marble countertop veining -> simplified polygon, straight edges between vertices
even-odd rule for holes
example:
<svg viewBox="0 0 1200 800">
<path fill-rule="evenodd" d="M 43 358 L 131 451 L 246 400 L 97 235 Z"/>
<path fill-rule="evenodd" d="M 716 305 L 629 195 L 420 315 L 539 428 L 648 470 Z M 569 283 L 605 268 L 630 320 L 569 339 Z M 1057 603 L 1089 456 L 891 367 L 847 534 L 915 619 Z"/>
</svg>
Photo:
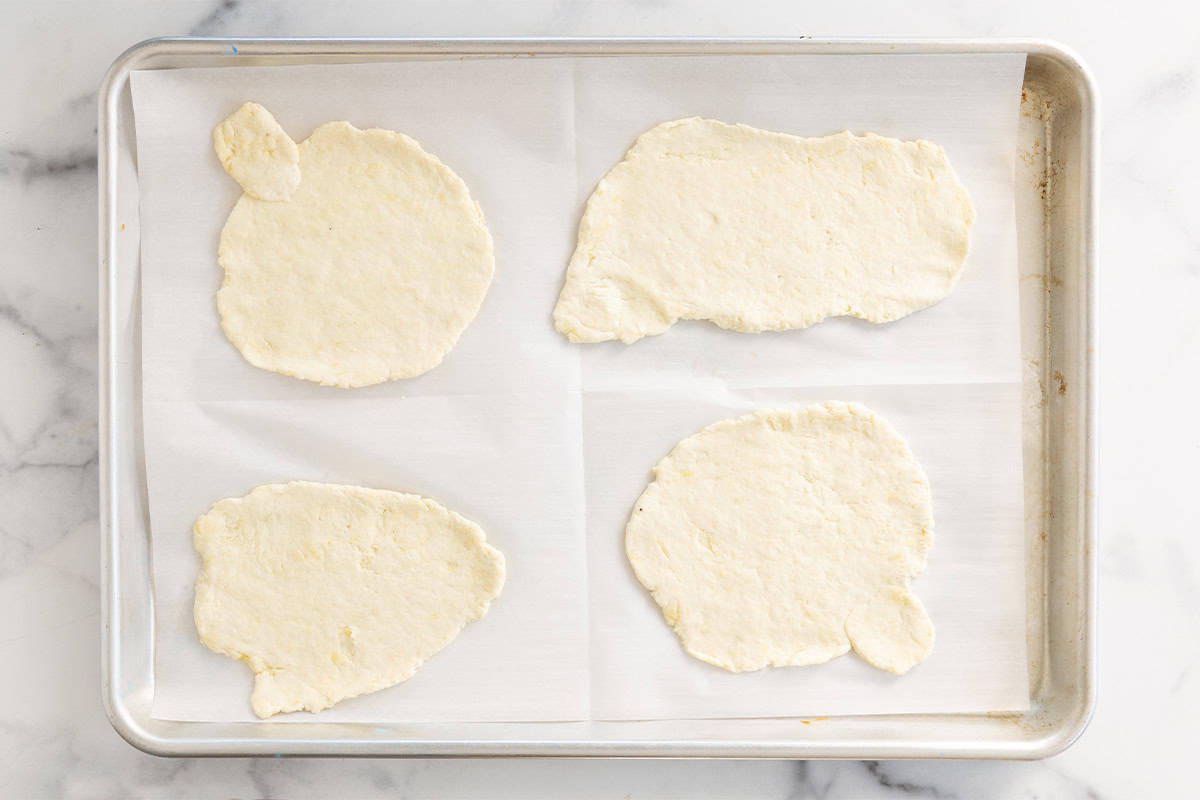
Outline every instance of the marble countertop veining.
<svg viewBox="0 0 1200 800">
<path fill-rule="evenodd" d="M 1200 124 L 1200 13 L 1187 3 L 1018 0 L 983 5 L 941 0 L 920 4 L 751 2 L 500 0 L 475 5 L 439 0 L 387 3 L 250 0 L 65 0 L 27 3 L 3 1 L 1 18 L 0 215 L 6 226 L 0 261 L 0 685 L 7 686 L 0 716 L 0 797 L 61 797 L 784 798 L 1057 798 L 1194 796 L 1195 719 L 1200 707 L 1200 514 L 1193 499 L 1200 451 L 1200 421 L 1193 398 L 1200 387 L 1200 204 L 1187 191 L 1200 183 L 1194 143 Z M 137 752 L 112 732 L 100 704 L 96 418 L 96 91 L 105 68 L 127 46 L 146 37 L 173 34 L 284 35 L 762 35 L 1040 36 L 1075 47 L 1095 71 L 1102 93 L 1102 170 L 1101 535 L 1100 700 L 1093 724 L 1071 750 L 1041 763 L 847 762 L 663 762 L 160 759 Z"/>
</svg>

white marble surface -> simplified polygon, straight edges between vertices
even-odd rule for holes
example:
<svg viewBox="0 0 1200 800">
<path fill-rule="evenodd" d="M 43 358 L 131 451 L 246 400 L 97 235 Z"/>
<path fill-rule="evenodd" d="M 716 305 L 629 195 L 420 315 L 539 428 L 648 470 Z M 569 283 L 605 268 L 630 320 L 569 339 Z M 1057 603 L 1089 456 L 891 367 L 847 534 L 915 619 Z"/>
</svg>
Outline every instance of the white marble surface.
<svg viewBox="0 0 1200 800">
<path fill-rule="evenodd" d="M 1184 2 L 1049 2 L 1033 0 L 968 5 L 955 0 L 914 4 L 751 2 L 490 2 L 472 6 L 440 0 L 394 3 L 281 1 L 105 2 L 72 1 L 0 4 L 0 218 L 5 226 L 0 261 L 0 687 L 0 797 L 460 797 L 464 798 L 817 797 L 1053 798 L 1194 796 L 1195 713 L 1200 710 L 1200 637 L 1194 611 L 1200 603 L 1200 514 L 1194 501 L 1200 434 L 1194 395 L 1200 388 L 1200 207 L 1192 193 L 1200 178 L 1194 143 L 1200 120 L 1200 16 Z M 1096 72 L 1103 98 L 1101 525 L 1101 690 L 1097 716 L 1079 743 L 1062 755 L 1041 763 L 827 762 L 619 762 L 308 760 L 163 760 L 133 750 L 109 728 L 99 701 L 96 428 L 95 92 L 105 67 L 126 46 L 149 36 L 184 33 L 262 35 L 756 34 L 1046 36 L 1075 47 Z"/>
</svg>

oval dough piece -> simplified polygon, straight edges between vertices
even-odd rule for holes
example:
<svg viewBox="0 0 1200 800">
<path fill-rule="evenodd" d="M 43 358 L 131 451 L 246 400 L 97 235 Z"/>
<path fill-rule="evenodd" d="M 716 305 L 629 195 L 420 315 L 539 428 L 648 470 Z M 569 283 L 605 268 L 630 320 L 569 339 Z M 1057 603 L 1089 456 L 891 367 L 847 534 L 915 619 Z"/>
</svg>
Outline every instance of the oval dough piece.
<svg viewBox="0 0 1200 800">
<path fill-rule="evenodd" d="M 220 234 L 219 261 L 226 274 L 216 300 L 225 334 L 249 362 L 261 368 L 329 385 L 352 388 L 419 375 L 438 365 L 477 313 L 494 273 L 493 243 L 481 213 L 460 177 L 406 135 L 380 129 L 360 130 L 343 121 L 321 125 L 299 148 L 301 182 L 285 202 L 265 202 L 243 194 Z"/>
<path fill-rule="evenodd" d="M 195 587 L 194 620 L 202 642 L 214 651 L 245 661 L 256 675 L 250 704 L 258 717 L 299 710 L 319 711 L 347 698 L 389 687 L 410 678 L 426 660 L 450 643 L 466 624 L 482 617 L 503 586 L 505 571 L 503 554 L 487 544 L 479 526 L 426 497 L 381 490 L 306 482 L 259 486 L 244 497 L 220 500 L 194 524 L 194 544 L 204 563 Z"/>
<path fill-rule="evenodd" d="M 554 316 L 557 329 L 573 342 L 631 341 L 665 332 L 677 319 L 704 319 L 731 330 L 749 332 L 805 328 L 831 316 L 853 316 L 876 323 L 892 321 L 938 302 L 954 288 L 966 257 L 975 211 L 940 146 L 925 141 L 903 142 L 870 134 L 860 137 L 847 132 L 820 138 L 803 138 L 697 118 L 662 123 L 641 136 L 621 161 L 602 179 L 588 200 Z"/>
<path fill-rule="evenodd" d="M 214 148 L 223 167 L 241 186 L 249 196 L 266 201 L 280 201 L 289 198 L 300 182 L 299 152 L 296 144 L 286 133 L 267 109 L 257 103 L 247 102 L 214 129 Z"/>
<path fill-rule="evenodd" d="M 654 469 L 654 478 L 636 504 L 626 529 L 626 553 L 639 580 L 651 593 L 690 655 L 736 673 L 768 667 L 823 663 L 851 649 L 878 668 L 901 674 L 927 657 L 934 643 L 934 629 L 919 599 L 909 590 L 908 581 L 923 569 L 932 539 L 933 523 L 929 482 L 906 443 L 887 422 L 861 405 L 831 402 L 797 411 L 766 410 L 716 423 L 681 441 Z"/>
</svg>

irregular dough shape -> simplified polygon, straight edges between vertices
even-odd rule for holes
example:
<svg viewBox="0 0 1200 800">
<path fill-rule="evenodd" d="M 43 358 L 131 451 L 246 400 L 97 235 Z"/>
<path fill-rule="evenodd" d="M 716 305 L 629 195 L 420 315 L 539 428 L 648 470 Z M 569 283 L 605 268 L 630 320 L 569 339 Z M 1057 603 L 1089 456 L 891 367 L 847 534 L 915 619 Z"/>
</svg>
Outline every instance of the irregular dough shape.
<svg viewBox="0 0 1200 800">
<path fill-rule="evenodd" d="M 220 234 L 219 261 L 226 274 L 216 299 L 223 330 L 242 355 L 255 366 L 328 385 L 355 387 L 419 375 L 438 365 L 477 313 L 494 273 L 493 243 L 481 213 L 460 177 L 406 135 L 380 129 L 360 130 L 345 122 L 324 123 L 299 148 L 302 181 L 288 201 L 268 203 L 243 194 Z"/>
<path fill-rule="evenodd" d="M 214 149 L 225 170 L 239 183 L 249 196 L 265 201 L 281 201 L 289 198 L 300 182 L 299 152 L 296 144 L 281 127 L 267 109 L 257 103 L 247 102 L 215 128 L 213 133 Z"/>
<path fill-rule="evenodd" d="M 557 329 L 573 342 L 631 341 L 665 332 L 677 319 L 707 319 L 722 327 L 743 332 L 805 328 L 830 316 L 850 315 L 877 323 L 895 320 L 940 301 L 954 288 L 967 254 L 974 210 L 940 146 L 925 141 L 903 142 L 870 134 L 860 138 L 847 132 L 821 138 L 803 138 L 697 118 L 664 123 L 643 134 L 620 162 L 602 179 L 588 201 L 554 316 Z"/>
<path fill-rule="evenodd" d="M 388 491 L 306 482 L 259 486 L 244 497 L 220 500 L 194 524 L 194 544 L 204 563 L 196 584 L 194 620 L 201 639 L 210 649 L 247 662 L 256 675 L 251 704 L 259 718 L 296 710 L 320 711 L 341 700 L 385 688 L 410 678 L 426 660 L 450 643 L 467 623 L 481 618 L 504 584 L 504 555 L 487 544 L 479 526 L 428 498 Z"/>
<path fill-rule="evenodd" d="M 902 674 L 929 655 L 935 638 L 931 621 L 907 582 L 924 568 L 933 524 L 929 481 L 905 442 L 888 423 L 862 405 L 831 402 L 795 411 L 766 410 L 718 422 L 683 440 L 654 468 L 654 479 L 638 500 L 626 529 L 626 553 L 639 580 L 651 593 L 690 655 L 736 673 L 775 666 L 819 664 L 853 649 L 868 662 L 887 671 Z"/>
</svg>

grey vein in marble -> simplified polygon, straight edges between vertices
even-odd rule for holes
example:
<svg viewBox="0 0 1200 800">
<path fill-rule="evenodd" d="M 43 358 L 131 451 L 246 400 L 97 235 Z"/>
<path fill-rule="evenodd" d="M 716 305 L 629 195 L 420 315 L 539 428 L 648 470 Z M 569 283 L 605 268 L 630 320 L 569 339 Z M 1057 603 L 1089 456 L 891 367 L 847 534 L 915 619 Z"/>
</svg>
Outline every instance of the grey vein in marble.
<svg viewBox="0 0 1200 800">
<path fill-rule="evenodd" d="M 918 783 L 893 778 L 887 772 L 883 762 L 875 761 L 863 761 L 863 765 L 870 776 L 882 787 L 886 789 L 895 789 L 907 795 L 936 798 L 938 800 L 951 800 L 958 797 L 953 793 L 946 793 L 935 785 Z"/>
<path fill-rule="evenodd" d="M 24 148 L 0 151 L 0 175 L 16 175 L 26 181 L 55 177 L 79 171 L 95 173 L 97 166 L 97 158 L 94 146 L 61 154 L 41 155 Z"/>
</svg>

